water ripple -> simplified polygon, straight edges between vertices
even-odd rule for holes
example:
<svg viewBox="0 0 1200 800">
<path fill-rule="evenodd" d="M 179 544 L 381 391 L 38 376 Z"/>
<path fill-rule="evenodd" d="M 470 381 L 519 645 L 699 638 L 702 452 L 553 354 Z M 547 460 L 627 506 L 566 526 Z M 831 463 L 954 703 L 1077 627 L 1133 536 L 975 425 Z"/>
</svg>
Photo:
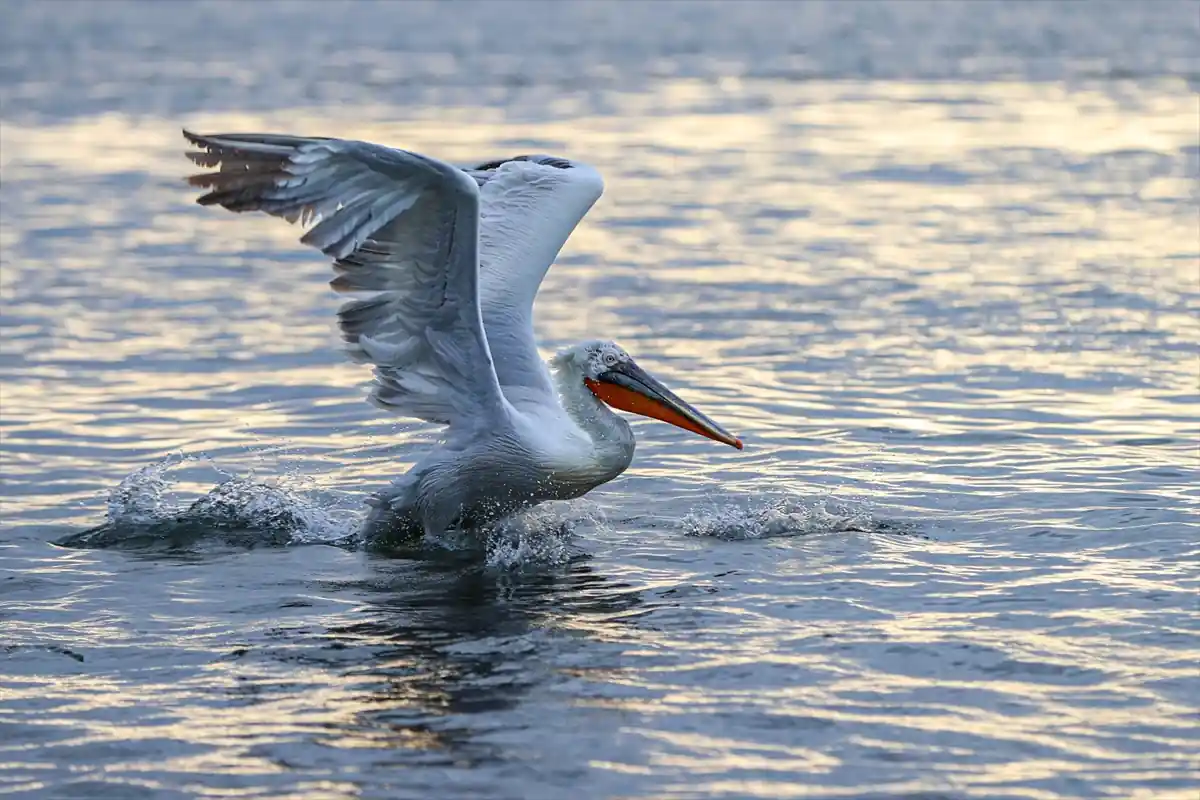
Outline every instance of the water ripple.
<svg viewBox="0 0 1200 800">
<path fill-rule="evenodd" d="M 13 0 L 0 33 L 4 123 L 0 128 L 0 367 L 3 371 L 0 606 L 0 789 L 34 796 L 699 797 L 1193 798 L 1200 783 L 1197 659 L 1200 511 L 1196 366 L 1200 354 L 1196 78 L 1200 21 L 1190 4 L 864 3 L 564 3 L 374 3 L 334 9 L 318 3 L 47 4 Z M 628 474 L 579 501 L 542 507 L 476 539 L 413 552 L 367 553 L 354 540 L 365 496 L 407 469 L 437 434 L 431 426 L 388 418 L 361 401 L 367 374 L 339 357 L 327 263 L 295 243 L 295 229 L 196 207 L 182 185 L 180 126 L 358 136 L 469 162 L 511 152 L 568 152 L 605 173 L 607 193 L 575 233 L 539 294 L 536 331 L 547 350 L 597 335 L 616 338 L 674 388 L 746 439 L 740 453 L 652 421 L 635 421 L 638 454 Z"/>
</svg>

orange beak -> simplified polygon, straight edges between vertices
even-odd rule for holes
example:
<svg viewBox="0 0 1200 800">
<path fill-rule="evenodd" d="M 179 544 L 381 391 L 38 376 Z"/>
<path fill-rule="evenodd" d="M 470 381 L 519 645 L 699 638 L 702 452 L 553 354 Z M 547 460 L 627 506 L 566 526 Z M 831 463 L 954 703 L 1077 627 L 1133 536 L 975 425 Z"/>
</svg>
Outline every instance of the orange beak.
<svg viewBox="0 0 1200 800">
<path fill-rule="evenodd" d="M 743 446 L 742 441 L 705 416 L 630 361 L 616 366 L 611 370 L 601 374 L 597 379 L 585 378 L 584 382 L 597 397 L 611 407 L 663 421 L 681 428 L 741 450 Z"/>
</svg>

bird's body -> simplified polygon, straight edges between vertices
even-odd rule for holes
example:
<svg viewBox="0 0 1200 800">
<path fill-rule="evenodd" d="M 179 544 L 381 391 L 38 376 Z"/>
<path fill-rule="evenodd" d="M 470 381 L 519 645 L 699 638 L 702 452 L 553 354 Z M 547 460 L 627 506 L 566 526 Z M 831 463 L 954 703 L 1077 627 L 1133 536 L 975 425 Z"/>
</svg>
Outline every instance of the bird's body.
<svg viewBox="0 0 1200 800">
<path fill-rule="evenodd" d="M 562 381 L 562 405 L 549 402 L 527 404 L 524 411 L 513 416 L 512 428 L 462 442 L 448 437 L 390 488 L 373 496 L 367 530 L 372 538 L 389 540 L 409 539 L 428 531 L 456 527 L 476 527 L 545 501 L 575 499 L 622 474 L 632 461 L 636 443 L 630 426 L 592 394 L 581 381 Z"/>
<path fill-rule="evenodd" d="M 264 134 L 192 135 L 186 137 L 204 150 L 188 154 L 198 165 L 220 168 L 188 179 L 211 190 L 197 201 L 237 211 L 261 211 L 311 226 L 301 240 L 334 258 L 334 290 L 359 296 L 341 307 L 338 318 L 350 358 L 375 365 L 375 381 L 369 399 L 382 409 L 448 426 L 442 442 L 388 489 L 371 497 L 367 536 L 376 539 L 404 538 L 478 525 L 547 500 L 576 498 L 619 475 L 631 464 L 635 443 L 630 426 L 608 406 L 658 418 L 739 448 L 739 441 L 652 379 L 614 342 L 594 341 L 563 350 L 547 363 L 539 356 L 532 328 L 532 307 L 540 282 L 572 230 L 604 191 L 599 173 L 585 165 L 552 156 L 519 156 L 464 170 L 422 155 L 361 142 Z"/>
</svg>

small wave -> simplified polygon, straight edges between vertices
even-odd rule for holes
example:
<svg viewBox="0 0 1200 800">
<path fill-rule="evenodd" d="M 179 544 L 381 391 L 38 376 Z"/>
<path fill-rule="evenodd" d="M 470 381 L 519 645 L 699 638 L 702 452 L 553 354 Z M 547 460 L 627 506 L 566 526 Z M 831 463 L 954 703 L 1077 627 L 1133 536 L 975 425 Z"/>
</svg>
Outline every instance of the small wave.
<svg viewBox="0 0 1200 800">
<path fill-rule="evenodd" d="M 744 540 L 845 532 L 903 532 L 904 526 L 898 523 L 876 520 L 867 510 L 836 503 L 823 499 L 805 501 L 793 498 L 781 498 L 751 506 L 713 505 L 692 511 L 682 519 L 681 524 L 687 536 L 710 537 L 726 540 Z"/>
<path fill-rule="evenodd" d="M 180 455 L 140 468 L 126 477 L 109 493 L 106 518 L 103 524 L 58 540 L 59 546 L 79 548 L 194 548 L 206 545 L 249 547 L 318 544 L 357 547 L 363 544 L 360 532 L 364 510 L 360 498 L 323 498 L 311 478 L 290 473 L 285 479 L 291 486 L 258 482 L 227 473 L 206 457 Z M 488 566 L 507 569 L 536 564 L 564 564 L 581 553 L 570 541 L 579 525 L 603 523 L 603 513 L 588 501 L 543 504 L 477 531 L 451 531 L 394 551 L 393 555 L 417 557 L 435 550 L 481 555 Z M 196 481 L 186 482 L 187 474 L 199 468 L 208 470 L 208 481 L 216 473 L 219 482 L 198 498 L 185 490 Z"/>
<path fill-rule="evenodd" d="M 574 543 L 577 532 L 584 526 L 598 527 L 606 523 L 606 516 L 590 501 L 577 499 L 570 501 L 554 501 L 545 503 L 475 529 L 452 529 L 407 545 L 387 547 L 381 551 L 396 556 L 420 557 L 438 552 L 478 558 L 486 567 L 506 571 L 562 565 L 584 555 L 584 550 Z"/>
<path fill-rule="evenodd" d="M 269 485 L 230 475 L 202 456 L 174 456 L 131 472 L 108 496 L 106 520 L 100 525 L 57 541 L 61 546 L 85 548 L 167 546 L 184 547 L 207 541 L 244 547 L 310 544 L 346 544 L 355 542 L 360 518 L 353 512 L 318 498 L 314 493 L 296 491 L 280 485 Z M 189 503 L 181 496 L 179 471 L 205 464 L 223 479 L 202 496 Z"/>
<path fill-rule="evenodd" d="M 58 545 L 79 548 L 193 548 L 208 545 L 249 547 L 321 544 L 347 547 L 362 547 L 360 532 L 364 511 L 357 497 L 331 497 L 316 488 L 311 478 L 292 475 L 288 480 L 305 488 L 258 482 L 226 473 L 204 456 L 176 456 L 134 471 L 109 493 L 106 520 L 98 526 L 60 539 Z M 569 563 L 584 552 L 573 541 L 581 527 L 604 527 L 608 521 L 598 506 L 586 500 L 542 504 L 476 531 L 449 531 L 388 553 L 396 556 L 417 558 L 439 551 L 483 558 L 487 566 L 506 570 Z M 677 523 L 685 535 L 730 540 L 745 540 L 844 532 L 905 534 L 916 532 L 906 524 L 875 519 L 869 511 L 824 499 L 804 500 L 787 497 L 742 504 L 716 504 L 694 509 Z M 216 472 L 222 479 L 199 497 L 188 501 L 181 474 L 200 466 Z"/>
<path fill-rule="evenodd" d="M 488 566 L 506 569 L 518 568 L 529 564 L 554 565 L 566 563 L 581 555 L 583 551 L 572 543 L 577 530 L 584 525 L 600 526 L 606 524 L 606 517 L 598 507 L 587 501 L 575 501 L 549 503 L 534 507 L 491 526 L 488 532 L 486 548 Z"/>
</svg>

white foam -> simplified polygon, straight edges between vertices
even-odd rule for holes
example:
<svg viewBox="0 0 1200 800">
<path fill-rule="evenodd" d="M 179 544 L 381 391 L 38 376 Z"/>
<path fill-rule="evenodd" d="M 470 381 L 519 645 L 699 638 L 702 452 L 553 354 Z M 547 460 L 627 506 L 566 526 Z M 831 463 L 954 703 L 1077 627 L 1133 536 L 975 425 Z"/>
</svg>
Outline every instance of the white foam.
<svg viewBox="0 0 1200 800">
<path fill-rule="evenodd" d="M 121 531 L 128 531 L 131 537 L 144 537 L 148 528 L 210 527 L 217 531 L 235 529 L 261 534 L 272 543 L 298 544 L 333 543 L 356 537 L 361 515 L 328 499 L 322 499 L 316 488 L 298 489 L 283 485 L 272 485 L 230 475 L 204 456 L 176 455 L 138 469 L 126 477 L 109 493 L 104 541 L 119 541 Z M 201 496 L 189 503 L 178 490 L 180 481 L 177 470 L 195 465 L 207 465 L 221 477 L 226 477 Z M 312 487 L 312 479 L 290 481 Z"/>
<path fill-rule="evenodd" d="M 595 504 L 583 499 L 567 502 L 553 502 L 534 507 L 491 526 L 487 534 L 486 546 L 488 566 L 509 569 L 535 564 L 546 565 L 567 563 L 581 551 L 571 543 L 575 533 L 583 525 L 600 526 L 606 522 L 604 514 Z"/>
<path fill-rule="evenodd" d="M 728 540 L 742 540 L 851 531 L 869 531 L 875 528 L 874 520 L 868 511 L 833 503 L 826 499 L 807 500 L 785 497 L 747 507 L 729 504 L 709 506 L 693 510 L 682 519 L 681 524 L 686 534 L 692 536 L 705 536 Z"/>
<path fill-rule="evenodd" d="M 203 456 L 180 455 L 143 467 L 130 474 L 110 493 L 104 535 L 87 539 L 93 542 L 117 543 L 127 530 L 129 538 L 146 537 L 148 529 L 161 528 L 164 537 L 184 526 L 225 538 L 236 530 L 238 541 L 250 544 L 296 545 L 305 544 L 358 544 L 362 516 L 360 497 L 332 497 L 321 491 L 313 477 L 290 473 L 280 482 L 269 484 L 229 475 Z M 567 563 L 581 551 L 571 543 L 580 526 L 603 526 L 607 521 L 597 505 L 586 500 L 545 503 L 501 521 L 480 532 L 449 532 L 426 542 L 429 546 L 452 550 L 482 550 L 487 566 L 504 569 Z M 869 512 L 824 498 L 806 499 L 784 497 L 772 499 L 757 498 L 744 503 L 726 502 L 695 508 L 677 523 L 686 535 L 731 540 L 744 540 L 852 531 L 870 532 L 880 528 Z M 189 503 L 180 500 L 175 470 L 204 464 L 226 478 Z"/>
</svg>

